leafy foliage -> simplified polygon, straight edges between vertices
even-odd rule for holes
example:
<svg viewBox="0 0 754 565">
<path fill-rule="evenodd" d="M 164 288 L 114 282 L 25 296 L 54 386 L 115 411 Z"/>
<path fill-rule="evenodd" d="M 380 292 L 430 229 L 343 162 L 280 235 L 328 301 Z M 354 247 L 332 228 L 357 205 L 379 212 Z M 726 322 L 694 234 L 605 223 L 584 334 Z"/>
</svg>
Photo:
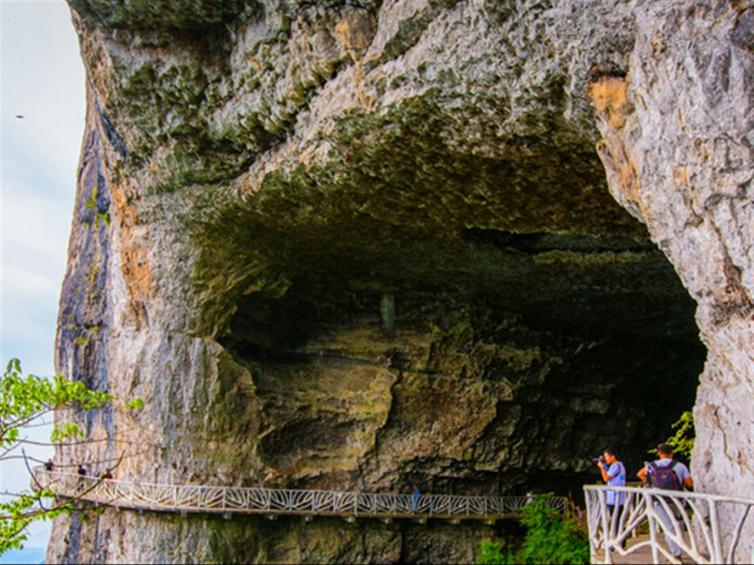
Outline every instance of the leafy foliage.
<svg viewBox="0 0 754 565">
<path fill-rule="evenodd" d="M 53 498 L 54 494 L 50 490 L 43 489 L 19 494 L 8 502 L 0 503 L 0 554 L 12 549 L 20 549 L 27 537 L 25 531 L 28 525 L 34 521 L 51 519 L 63 513 L 70 511 L 70 503 L 57 505 L 53 508 L 44 509 L 40 506 L 44 500 Z"/>
<path fill-rule="evenodd" d="M 673 446 L 676 454 L 685 456 L 689 461 L 694 445 L 695 435 L 693 414 L 690 410 L 682 413 L 678 420 L 671 426 L 674 431 L 674 435 L 668 438 L 666 442 Z"/>
<path fill-rule="evenodd" d="M 585 533 L 577 521 L 565 517 L 558 511 L 549 505 L 550 494 L 536 496 L 523 510 L 521 522 L 527 530 L 521 547 L 515 552 L 505 548 L 502 543 L 486 540 L 480 544 L 477 559 L 478 564 L 546 564 L 550 563 L 571 564 L 582 564 L 589 563 L 590 556 L 588 540 Z"/>
<path fill-rule="evenodd" d="M 0 461 L 19 456 L 15 454 L 26 442 L 21 433 L 25 426 L 32 425 L 44 416 L 63 409 L 75 408 L 85 411 L 100 409 L 115 402 L 113 397 L 105 392 L 89 390 L 83 383 L 70 380 L 59 374 L 49 379 L 29 374 L 24 376 L 19 359 L 10 359 L 0 382 Z M 50 507 L 45 507 L 45 501 L 54 498 L 54 494 L 45 488 L 15 494 L 9 501 L 0 503 L 0 554 L 10 549 L 20 549 L 26 538 L 25 529 L 33 521 L 53 518 L 71 509 L 71 503 L 63 503 Z M 51 444 L 60 444 L 66 440 L 83 437 L 84 433 L 76 422 L 66 421 L 53 425 L 50 437 Z M 144 405 L 140 399 L 134 399 L 122 405 L 126 410 L 138 410 Z"/>
<path fill-rule="evenodd" d="M 695 435 L 693 415 L 692 411 L 688 410 L 683 412 L 676 422 L 672 424 L 671 428 L 675 432 L 665 442 L 674 447 L 674 455 L 685 457 L 687 461 L 691 461 L 691 455 L 694 447 Z M 656 456 L 657 450 L 652 449 L 648 452 Z"/>
<path fill-rule="evenodd" d="M 515 558 L 510 549 L 505 550 L 503 542 L 489 540 L 482 540 L 479 545 L 476 563 L 482 565 L 506 565 L 515 563 Z"/>
<path fill-rule="evenodd" d="M 47 414 L 63 408 L 78 407 L 85 411 L 103 407 L 112 400 L 111 396 L 104 392 L 88 390 L 83 383 L 69 380 L 62 375 L 57 375 L 50 379 L 32 375 L 22 376 L 20 360 L 11 358 L 0 382 L 0 448 L 8 449 L 17 441 L 22 427 Z M 70 422 L 54 426 L 52 434 L 53 441 L 58 441 L 83 434 L 76 423 Z"/>
</svg>

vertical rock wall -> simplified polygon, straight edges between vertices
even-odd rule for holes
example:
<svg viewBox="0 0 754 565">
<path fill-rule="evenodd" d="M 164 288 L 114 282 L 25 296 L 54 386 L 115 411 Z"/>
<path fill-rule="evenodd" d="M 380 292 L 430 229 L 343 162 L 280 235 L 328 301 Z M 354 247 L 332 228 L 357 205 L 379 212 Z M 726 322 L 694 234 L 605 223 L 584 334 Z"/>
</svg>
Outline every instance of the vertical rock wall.
<svg viewBox="0 0 754 565">
<path fill-rule="evenodd" d="M 651 245 L 641 220 L 699 306 L 697 320 L 709 353 L 697 402 L 698 440 L 694 469 L 703 490 L 742 494 L 752 490 L 752 312 L 752 81 L 752 10 L 738 2 L 532 2 L 399 0 L 380 2 L 136 2 L 72 0 L 88 81 L 88 115 L 58 331 L 58 369 L 121 397 L 141 396 L 146 406 L 141 414 L 104 413 L 85 417 L 90 437 L 108 440 L 57 454 L 61 461 L 91 465 L 127 454 L 115 475 L 132 480 L 221 484 L 401 489 L 420 479 L 436 492 L 510 492 L 585 480 L 593 454 L 611 442 L 637 460 L 692 398 L 703 355 L 692 319 L 693 304 L 664 257 Z M 319 561 L 432 560 L 437 548 L 465 560 L 480 532 L 435 528 L 428 546 L 409 524 L 391 530 L 367 523 L 338 531 L 338 543 L 330 546 L 334 524 L 290 524 L 293 534 L 270 536 L 268 524 L 255 521 L 223 522 L 107 511 L 86 522 L 77 514 L 56 521 L 48 555 L 51 561 L 144 561 L 292 559 Z M 396 311 L 390 324 L 379 316 L 387 296 Z"/>
<path fill-rule="evenodd" d="M 754 497 L 754 249 L 754 9 L 745 3 L 695 2 L 691 5 L 659 2 L 637 13 L 636 44 L 623 75 L 609 68 L 595 69 L 590 92 L 600 113 L 599 125 L 605 139 L 599 150 L 607 171 L 610 190 L 617 200 L 647 225 L 653 240 L 668 257 L 698 305 L 696 317 L 708 355 L 694 410 L 697 436 L 693 458 L 693 472 L 699 492 Z M 754 529 L 743 535 L 739 558 L 743 562 L 750 552 L 745 540 L 754 539 Z"/>
</svg>

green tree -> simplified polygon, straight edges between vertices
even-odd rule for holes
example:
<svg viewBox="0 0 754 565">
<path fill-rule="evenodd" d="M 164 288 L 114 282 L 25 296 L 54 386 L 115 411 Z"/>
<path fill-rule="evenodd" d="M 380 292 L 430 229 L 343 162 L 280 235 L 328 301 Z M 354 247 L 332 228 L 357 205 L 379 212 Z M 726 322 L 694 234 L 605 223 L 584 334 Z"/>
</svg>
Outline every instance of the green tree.
<svg viewBox="0 0 754 565">
<path fill-rule="evenodd" d="M 89 390 L 83 383 L 70 380 L 59 374 L 49 379 L 29 374 L 24 376 L 18 359 L 10 359 L 0 382 L 0 462 L 12 459 L 24 459 L 29 468 L 29 459 L 23 449 L 24 444 L 36 443 L 22 437 L 23 429 L 44 423 L 44 418 L 62 410 L 75 409 L 91 411 L 114 405 L 115 399 L 105 392 Z M 49 504 L 55 494 L 40 485 L 37 489 L 14 493 L 4 493 L 7 499 L 0 504 L 0 554 L 8 550 L 21 548 L 26 538 L 26 529 L 33 521 L 51 519 L 72 508 L 73 500 Z M 69 421 L 52 425 L 49 445 L 66 445 L 85 435 L 75 422 Z M 143 404 L 139 398 L 121 405 L 124 409 L 139 410 Z"/>
<path fill-rule="evenodd" d="M 580 524 L 576 521 L 565 516 L 550 505 L 551 494 L 536 495 L 533 501 L 525 506 L 522 512 L 521 523 L 527 529 L 523 542 L 517 551 L 513 552 L 501 543 L 487 540 L 480 544 L 476 563 L 487 565 L 500 564 L 547 564 L 551 563 L 566 564 L 589 564 L 590 556 L 588 539 Z"/>
</svg>

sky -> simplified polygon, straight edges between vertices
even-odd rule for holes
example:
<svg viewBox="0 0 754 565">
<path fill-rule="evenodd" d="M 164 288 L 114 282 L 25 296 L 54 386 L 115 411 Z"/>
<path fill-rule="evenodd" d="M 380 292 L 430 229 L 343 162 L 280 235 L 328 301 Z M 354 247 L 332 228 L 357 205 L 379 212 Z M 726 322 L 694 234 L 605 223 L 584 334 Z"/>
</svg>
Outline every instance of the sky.
<svg viewBox="0 0 754 565">
<path fill-rule="evenodd" d="M 73 207 L 76 174 L 85 114 L 85 76 L 68 8 L 63 0 L 0 0 L 0 99 L 1 127 L 0 232 L 2 243 L 0 250 L 0 361 L 4 367 L 10 357 L 19 357 L 25 372 L 43 375 L 53 375 L 54 336 L 59 296 L 66 264 L 66 254 Z M 0 463 L 0 490 L 25 488 L 29 478 L 21 462 Z M 46 544 L 49 526 L 33 528 L 27 547 L 41 547 Z"/>
</svg>

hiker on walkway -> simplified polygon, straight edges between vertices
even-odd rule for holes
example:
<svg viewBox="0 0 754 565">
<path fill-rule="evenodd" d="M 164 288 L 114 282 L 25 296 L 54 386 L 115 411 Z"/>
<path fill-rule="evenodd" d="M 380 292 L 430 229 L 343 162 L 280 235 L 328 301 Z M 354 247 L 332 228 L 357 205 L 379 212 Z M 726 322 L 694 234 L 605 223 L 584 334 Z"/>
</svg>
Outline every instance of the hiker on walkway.
<svg viewBox="0 0 754 565">
<path fill-rule="evenodd" d="M 412 512 L 417 512 L 418 508 L 418 504 L 420 499 L 421 493 L 420 487 L 417 484 L 412 494 Z"/>
<path fill-rule="evenodd" d="M 54 466 L 54 464 L 52 458 L 51 459 L 50 457 L 44 465 L 45 470 L 49 472 L 53 470 Z"/>
<path fill-rule="evenodd" d="M 83 490 L 85 485 L 85 478 L 87 474 L 86 468 L 81 463 L 78 467 L 77 472 L 79 478 L 78 479 L 78 486 L 79 490 Z"/>
<path fill-rule="evenodd" d="M 625 487 L 626 483 L 626 469 L 624 464 L 618 460 L 616 453 L 613 449 L 605 449 L 602 457 L 599 459 L 597 464 L 600 470 L 603 480 L 610 486 Z M 618 513 L 625 502 L 625 492 L 607 491 L 606 496 L 606 502 L 610 517 Z"/>
<path fill-rule="evenodd" d="M 657 451 L 659 459 L 651 463 L 647 463 L 636 475 L 645 483 L 654 488 L 673 490 L 693 489 L 693 479 L 690 472 L 686 466 L 673 458 L 674 451 L 672 446 L 666 443 L 662 443 L 657 447 Z"/>
<path fill-rule="evenodd" d="M 613 449 L 605 449 L 597 464 L 600 470 L 603 479 L 609 486 L 624 487 L 626 484 L 626 469 L 624 464 L 618 460 L 616 453 Z M 607 491 L 606 495 L 607 515 L 610 525 L 611 534 L 615 535 L 618 530 L 618 522 L 622 508 L 625 503 L 626 492 Z"/>
<path fill-rule="evenodd" d="M 683 491 L 685 486 L 689 490 L 693 489 L 693 479 L 687 467 L 682 463 L 673 458 L 674 448 L 666 442 L 656 447 L 659 459 L 651 463 L 647 463 L 637 474 L 639 478 L 653 488 L 675 491 Z M 665 508 L 659 500 L 655 500 L 654 509 L 666 532 L 672 532 L 682 536 L 682 532 L 676 532 L 673 526 L 673 522 Z M 675 558 L 680 558 L 682 553 L 680 548 L 666 533 L 665 538 L 668 548 Z M 668 501 L 668 506 L 672 509 L 675 505 Z"/>
</svg>

